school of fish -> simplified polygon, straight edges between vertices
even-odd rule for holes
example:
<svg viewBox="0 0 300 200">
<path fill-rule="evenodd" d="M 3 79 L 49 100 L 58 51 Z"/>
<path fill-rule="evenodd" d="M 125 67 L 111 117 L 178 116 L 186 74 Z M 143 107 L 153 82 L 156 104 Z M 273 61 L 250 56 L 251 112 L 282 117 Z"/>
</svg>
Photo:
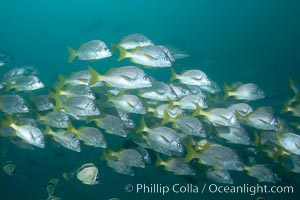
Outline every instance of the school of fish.
<svg viewBox="0 0 300 200">
<path fill-rule="evenodd" d="M 231 171 L 245 172 L 258 181 L 274 183 L 283 179 L 285 175 L 283 171 L 300 174 L 300 87 L 290 76 L 289 83 L 294 95 L 285 101 L 280 112 L 267 105 L 258 106 L 253 103 L 266 97 L 262 88 L 254 83 L 237 82 L 230 84 L 224 84 L 223 90 L 207 73 L 197 68 L 179 71 L 173 65 L 176 60 L 188 57 L 187 53 L 167 46 L 157 45 L 145 35 L 136 33 L 124 37 L 118 44 L 112 44 L 111 49 L 102 40 L 94 40 L 81 44 L 77 50 L 68 47 L 69 56 L 68 60 L 70 64 L 75 60 L 92 61 L 86 70 L 74 72 L 66 77 L 59 75 L 57 84 L 45 93 L 37 95 L 35 91 L 47 87 L 40 79 L 38 70 L 31 66 L 11 67 L 6 70 L 0 85 L 0 109 L 1 119 L 0 134 L 3 139 L 7 139 L 20 148 L 35 150 L 47 147 L 46 137 L 50 138 L 68 151 L 82 152 L 82 145 L 103 149 L 99 159 L 115 172 L 134 177 L 135 168 L 145 168 L 149 165 L 154 165 L 177 175 L 197 176 L 201 174 L 211 181 L 227 184 L 233 184 L 235 180 L 231 177 Z M 94 163 L 83 163 L 72 171 L 62 173 L 62 179 L 68 180 L 75 178 L 84 184 L 93 185 L 105 182 L 99 178 L 101 171 Z M 109 70 L 104 75 L 92 66 L 94 61 L 108 58 L 115 54 L 119 54 L 120 66 Z M 107 134 L 123 138 L 125 142 L 121 149 L 110 149 L 110 143 L 106 141 Z M 55 178 L 50 180 L 47 186 L 48 199 L 62 199 L 54 195 L 60 179 Z M 2 171 L 12 177 L 17 166 L 11 160 L 6 160 L 3 164 Z M 160 80 L 158 68 L 169 68 L 171 76 L 168 82 Z M 0 53 L 0 66 L 4 67 L 6 62 L 10 62 L 9 56 Z M 122 66 L 122 60 L 130 59 L 131 66 Z M 154 77 L 147 74 L 145 69 L 152 70 L 158 75 Z M 268 157 L 272 162 L 267 163 L 255 157 Z M 1 154 L 6 152 L 1 148 Z"/>
</svg>

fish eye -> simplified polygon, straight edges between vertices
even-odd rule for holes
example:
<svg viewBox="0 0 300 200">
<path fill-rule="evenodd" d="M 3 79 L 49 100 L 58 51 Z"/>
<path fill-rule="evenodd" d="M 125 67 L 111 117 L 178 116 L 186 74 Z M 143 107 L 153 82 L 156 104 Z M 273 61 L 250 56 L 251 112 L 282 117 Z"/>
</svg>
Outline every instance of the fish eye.
<svg viewBox="0 0 300 200">
<path fill-rule="evenodd" d="M 88 92 L 88 95 L 91 96 L 93 94 L 90 92 Z"/>
<path fill-rule="evenodd" d="M 93 106 L 92 109 L 94 112 L 96 110 L 96 106 Z"/>
<path fill-rule="evenodd" d="M 148 76 L 144 76 L 143 79 L 144 80 L 148 81 L 149 80 L 150 80 Z"/>
<path fill-rule="evenodd" d="M 210 81 L 211 80 L 207 77 L 206 76 L 206 81 Z"/>
<path fill-rule="evenodd" d="M 240 167 L 241 163 L 240 161 L 239 161 L 237 161 L 237 165 L 239 165 Z"/>
<path fill-rule="evenodd" d="M 103 141 L 102 139 L 100 142 L 101 145 L 104 145 L 105 143 L 104 139 Z"/>
<path fill-rule="evenodd" d="M 182 148 L 182 144 L 178 143 L 177 142 L 177 146 L 180 148 Z"/>
<path fill-rule="evenodd" d="M 27 108 L 25 104 L 23 104 L 22 107 L 23 109 Z"/>
<path fill-rule="evenodd" d="M 166 61 L 169 61 L 168 57 L 164 57 L 165 62 Z"/>
</svg>

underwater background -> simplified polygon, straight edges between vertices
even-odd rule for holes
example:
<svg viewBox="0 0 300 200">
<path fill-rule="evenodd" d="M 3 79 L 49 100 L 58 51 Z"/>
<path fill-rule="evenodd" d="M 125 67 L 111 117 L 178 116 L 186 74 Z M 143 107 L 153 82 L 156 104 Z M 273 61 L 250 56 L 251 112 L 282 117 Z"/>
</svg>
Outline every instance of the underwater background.
<svg viewBox="0 0 300 200">
<path fill-rule="evenodd" d="M 204 71 L 221 86 L 224 82 L 229 83 L 238 81 L 247 82 L 255 82 L 266 92 L 266 98 L 259 101 L 259 105 L 270 105 L 278 114 L 287 96 L 292 96 L 288 81 L 289 75 L 299 82 L 300 68 L 300 2 L 296 0 L 192 0 L 91 0 L 79 1 L 1 0 L 0 5 L 0 50 L 9 53 L 14 59 L 14 66 L 28 65 L 33 66 L 40 71 L 39 77 L 47 87 L 53 87 L 53 83 L 58 81 L 58 74 L 68 76 L 71 72 L 85 70 L 89 64 L 100 73 L 104 73 L 113 67 L 129 65 L 130 61 L 117 62 L 117 55 L 96 62 L 78 61 L 69 64 L 67 46 L 78 47 L 81 43 L 96 39 L 111 43 L 118 43 L 122 37 L 134 33 L 142 33 L 158 44 L 165 44 L 177 47 L 187 52 L 190 56 L 179 61 L 174 67 L 177 72 L 196 68 Z M 51 139 L 47 138 L 45 148 L 32 151 L 20 149 L 5 138 L 0 140 L 0 145 L 8 148 L 7 158 L 1 158 L 0 163 L 13 159 L 19 176 L 0 175 L 0 199 L 47 199 L 46 185 L 51 178 L 60 177 L 64 171 L 75 171 L 85 163 L 94 162 L 98 167 L 101 184 L 93 186 L 85 185 L 75 179 L 70 181 L 60 181 L 55 195 L 61 198 L 73 200 L 88 199 L 109 199 L 115 197 L 122 199 L 254 199 L 261 196 L 267 199 L 298 199 L 300 195 L 299 175 L 286 172 L 287 178 L 275 184 L 294 186 L 294 194 L 221 194 L 205 192 L 204 194 L 177 194 L 171 193 L 164 196 L 160 194 L 145 194 L 127 193 L 123 188 L 128 184 L 153 184 L 172 185 L 176 183 L 183 185 L 191 183 L 201 185 L 214 182 L 199 177 L 185 178 L 166 172 L 160 167 L 148 166 L 144 169 L 137 168 L 133 177 L 115 173 L 100 160 L 102 149 L 82 145 L 82 151 L 77 153 L 52 145 Z M 168 83 L 170 77 L 170 69 L 145 69 L 146 73 Z M 234 185 L 257 184 L 257 180 L 233 171 Z M 107 135 L 108 147 L 115 150 L 121 147 L 125 139 Z M 1 76 L 7 68 L 1 68 Z"/>
</svg>

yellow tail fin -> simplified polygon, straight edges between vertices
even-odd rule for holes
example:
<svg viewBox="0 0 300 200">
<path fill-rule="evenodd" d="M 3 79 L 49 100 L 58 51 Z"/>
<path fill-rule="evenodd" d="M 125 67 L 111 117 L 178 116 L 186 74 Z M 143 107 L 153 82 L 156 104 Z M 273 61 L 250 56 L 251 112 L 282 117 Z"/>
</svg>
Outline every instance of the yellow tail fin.
<svg viewBox="0 0 300 200">
<path fill-rule="evenodd" d="M 120 61 L 124 59 L 128 56 L 128 51 L 127 53 L 126 49 L 122 48 L 124 47 L 118 46 L 120 52 L 119 59 L 118 57 L 117 61 Z"/>
<path fill-rule="evenodd" d="M 174 69 L 171 67 L 171 76 L 170 80 L 172 81 L 176 79 L 177 79 L 177 75 Z"/>
<path fill-rule="evenodd" d="M 230 88 L 224 81 L 223 91 L 224 89 L 224 100 L 228 99 L 229 97 Z"/>
<path fill-rule="evenodd" d="M 89 86 L 93 85 L 99 82 L 100 80 L 99 81 L 100 77 L 100 74 L 90 66 L 88 66 L 88 70 L 91 75 L 91 80 L 90 78 Z"/>
<path fill-rule="evenodd" d="M 164 162 L 159 155 L 158 153 L 157 155 L 157 159 L 155 165 L 155 166 L 159 166 L 162 165 L 163 161 Z"/>
<path fill-rule="evenodd" d="M 70 63 L 74 62 L 73 61 L 76 56 L 76 51 L 69 46 L 67 47 L 69 55 L 68 62 Z"/>
</svg>

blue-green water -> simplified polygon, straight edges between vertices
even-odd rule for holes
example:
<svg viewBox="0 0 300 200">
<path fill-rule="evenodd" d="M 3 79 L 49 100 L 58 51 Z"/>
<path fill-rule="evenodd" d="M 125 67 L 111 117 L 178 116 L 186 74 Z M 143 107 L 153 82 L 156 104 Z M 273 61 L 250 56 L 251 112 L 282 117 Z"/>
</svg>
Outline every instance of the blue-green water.
<svg viewBox="0 0 300 200">
<path fill-rule="evenodd" d="M 99 0 L 73 1 L 3 0 L 0 4 L 0 51 L 5 51 L 14 57 L 14 66 L 32 65 L 40 71 L 39 77 L 48 87 L 52 87 L 60 73 L 66 76 L 72 72 L 86 69 L 89 64 L 102 74 L 112 67 L 127 65 L 129 61 L 117 62 L 117 55 L 95 62 L 76 61 L 71 64 L 67 63 L 68 53 L 66 48 L 69 44 L 75 48 L 84 42 L 95 39 L 99 39 L 108 43 L 118 43 L 122 37 L 132 33 L 141 33 L 146 35 L 157 44 L 168 44 L 179 48 L 190 54 L 189 58 L 178 61 L 176 68 L 177 72 L 187 69 L 197 68 L 203 70 L 221 86 L 224 82 L 255 82 L 265 91 L 267 98 L 257 104 L 270 105 L 279 113 L 283 100 L 292 95 L 288 82 L 288 75 L 299 81 L 300 67 L 300 30 L 299 1 L 267 0 L 262 1 L 256 0 L 187 0 Z M 209 194 L 209 192 L 195 194 L 187 193 L 183 194 L 169 193 L 167 195 L 126 193 L 124 187 L 128 184 L 152 184 L 156 183 L 169 186 L 176 184 L 186 185 L 191 181 L 164 171 L 161 167 L 148 166 L 144 169 L 136 169 L 134 177 L 118 174 L 105 166 L 105 162 L 99 160 L 103 150 L 82 145 L 82 153 L 76 153 L 57 146 L 47 137 L 46 148 L 33 151 L 23 150 L 13 145 L 6 139 L 0 139 L 0 145 L 8 147 L 8 156 L 0 161 L 13 160 L 17 166 L 15 170 L 26 177 L 0 175 L 0 199 L 47 199 L 45 187 L 51 178 L 58 177 L 65 171 L 74 171 L 84 163 L 93 162 L 99 167 L 101 184 L 94 186 L 83 185 L 77 180 L 66 181 L 61 180 L 55 194 L 63 199 L 108 199 L 116 196 L 122 199 L 247 199 L 256 199 L 259 195 L 269 199 L 295 199 L 299 198 L 299 175 L 284 172 L 287 177 L 277 185 L 294 185 L 294 194 L 261 194 L 252 196 L 248 194 Z M 236 171 L 232 175 L 236 185 L 257 185 L 256 180 Z M 144 69 L 147 73 L 162 81 L 169 81 L 170 69 Z M 108 135 L 109 148 L 116 149 L 122 146 L 123 139 Z M 214 183 L 199 176 L 192 178 L 201 189 L 204 184 Z M 1 72 L 6 72 L 4 67 Z M 296 176 L 295 181 L 291 176 Z"/>
</svg>

